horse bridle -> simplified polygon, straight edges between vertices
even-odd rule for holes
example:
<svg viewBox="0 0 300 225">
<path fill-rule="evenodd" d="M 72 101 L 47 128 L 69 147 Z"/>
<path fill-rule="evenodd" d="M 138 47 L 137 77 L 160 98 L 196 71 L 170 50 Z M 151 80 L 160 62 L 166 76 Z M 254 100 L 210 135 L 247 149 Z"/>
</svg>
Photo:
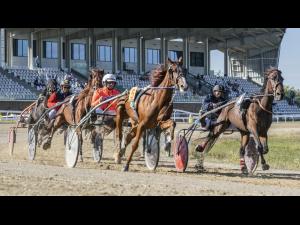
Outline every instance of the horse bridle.
<svg viewBox="0 0 300 225">
<path fill-rule="evenodd" d="M 280 72 L 278 70 L 274 70 L 268 75 L 268 79 L 272 81 L 271 82 L 273 93 L 273 95 L 275 98 L 277 86 L 280 84 L 282 85 L 283 83 L 283 79 L 279 79 L 278 73 Z M 278 71 L 277 72 L 276 78 L 270 77 L 270 76 L 274 71 Z"/>
<path fill-rule="evenodd" d="M 180 78 L 181 79 L 183 77 L 184 77 L 183 73 L 178 73 L 177 71 L 177 76 L 175 81 L 175 85 L 178 86 L 178 82 Z M 169 74 L 171 75 L 172 81 L 174 80 L 174 76 L 173 75 L 174 71 L 172 67 L 172 64 L 171 64 L 168 69 Z"/>
</svg>

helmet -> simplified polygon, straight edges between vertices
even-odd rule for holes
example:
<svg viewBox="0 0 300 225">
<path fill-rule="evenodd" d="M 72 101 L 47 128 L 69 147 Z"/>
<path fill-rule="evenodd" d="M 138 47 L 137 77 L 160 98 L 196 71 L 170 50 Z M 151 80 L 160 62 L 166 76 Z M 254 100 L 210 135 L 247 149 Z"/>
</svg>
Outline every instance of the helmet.
<svg viewBox="0 0 300 225">
<path fill-rule="evenodd" d="M 66 87 L 71 87 L 69 80 L 66 79 L 61 82 L 61 86 Z"/>
<path fill-rule="evenodd" d="M 213 92 L 216 91 L 224 92 L 224 89 L 222 85 L 215 85 L 213 89 Z"/>
<path fill-rule="evenodd" d="M 114 83 L 118 82 L 116 80 L 116 76 L 113 74 L 107 74 L 103 77 L 102 82 L 102 83 L 104 86 L 106 82 L 116 82 Z"/>
</svg>

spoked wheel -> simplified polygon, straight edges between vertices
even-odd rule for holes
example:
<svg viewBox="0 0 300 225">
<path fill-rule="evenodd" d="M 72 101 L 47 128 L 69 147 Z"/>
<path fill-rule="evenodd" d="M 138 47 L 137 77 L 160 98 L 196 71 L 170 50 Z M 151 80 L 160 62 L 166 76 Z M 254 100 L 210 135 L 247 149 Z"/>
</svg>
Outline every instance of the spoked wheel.
<svg viewBox="0 0 300 225">
<path fill-rule="evenodd" d="M 93 145 L 93 158 L 95 162 L 99 163 L 101 160 L 103 152 L 103 138 L 101 134 L 97 133 L 95 139 L 95 141 Z"/>
<path fill-rule="evenodd" d="M 16 142 L 16 129 L 15 127 L 11 127 L 9 131 L 8 137 L 9 149 L 9 153 L 11 157 L 13 155 L 14 145 Z"/>
<path fill-rule="evenodd" d="M 35 158 L 36 153 L 37 137 L 37 133 L 35 129 L 35 127 L 31 127 L 29 128 L 28 129 L 28 155 L 30 160 L 34 160 Z"/>
<path fill-rule="evenodd" d="M 159 128 L 154 128 L 150 130 L 146 130 L 146 135 L 145 152 L 144 154 L 145 158 L 145 162 L 148 169 L 154 171 L 156 168 L 158 164 L 160 152 L 160 135 Z"/>
<path fill-rule="evenodd" d="M 176 137 L 176 140 L 173 148 L 173 152 L 175 164 L 176 170 L 179 172 L 183 172 L 186 170 L 188 162 L 188 144 L 185 137 L 180 134 L 179 133 Z"/>
<path fill-rule="evenodd" d="M 75 128 L 69 127 L 67 130 L 66 138 L 65 151 L 65 160 L 67 167 L 72 168 L 76 165 L 79 153 L 80 147 L 80 143 L 78 135 L 75 131 Z"/>
</svg>

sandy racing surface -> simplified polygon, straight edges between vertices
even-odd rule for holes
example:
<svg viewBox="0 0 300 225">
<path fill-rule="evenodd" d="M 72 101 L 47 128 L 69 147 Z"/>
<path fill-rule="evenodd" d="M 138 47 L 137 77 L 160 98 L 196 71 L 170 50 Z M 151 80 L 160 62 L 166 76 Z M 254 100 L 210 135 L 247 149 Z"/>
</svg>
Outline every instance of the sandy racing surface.
<svg viewBox="0 0 300 225">
<path fill-rule="evenodd" d="M 0 195 L 300 195 L 300 171 L 276 170 L 262 171 L 260 165 L 255 176 L 249 177 L 240 174 L 238 162 L 234 165 L 218 163 L 205 162 L 206 171 L 200 174 L 194 169 L 195 161 L 190 159 L 186 173 L 177 173 L 174 166 L 173 159 L 165 156 L 162 151 L 159 165 L 155 173 L 148 170 L 142 158 L 139 157 L 139 151 L 135 156 L 130 168 L 130 172 L 121 172 L 124 162 L 120 165 L 115 165 L 112 157 L 114 142 L 111 135 L 106 139 L 104 145 L 105 146 L 103 158 L 99 164 L 92 161 L 92 152 L 89 144 L 85 142 L 83 151 L 84 161 L 77 164 L 76 168 L 66 168 L 64 161 L 64 152 L 63 139 L 62 135 L 55 135 L 53 140 L 52 149 L 45 151 L 38 147 L 36 159 L 32 162 L 28 160 L 27 154 L 26 129 L 18 129 L 17 140 L 13 157 L 9 156 L 8 150 L 7 137 L 8 128 L 12 125 L 0 125 Z"/>
</svg>

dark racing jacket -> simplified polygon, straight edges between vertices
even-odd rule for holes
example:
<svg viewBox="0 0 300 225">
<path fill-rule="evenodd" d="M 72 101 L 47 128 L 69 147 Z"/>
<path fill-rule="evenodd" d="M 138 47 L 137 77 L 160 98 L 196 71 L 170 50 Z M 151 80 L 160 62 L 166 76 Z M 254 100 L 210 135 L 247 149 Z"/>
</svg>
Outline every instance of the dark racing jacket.
<svg viewBox="0 0 300 225">
<path fill-rule="evenodd" d="M 207 112 L 222 105 L 226 103 L 226 98 L 223 97 L 217 98 L 212 94 L 208 94 L 210 95 L 207 95 L 203 102 L 202 109 L 202 113 Z M 215 112 L 219 115 L 221 111 L 221 110 L 217 112 Z"/>
</svg>

